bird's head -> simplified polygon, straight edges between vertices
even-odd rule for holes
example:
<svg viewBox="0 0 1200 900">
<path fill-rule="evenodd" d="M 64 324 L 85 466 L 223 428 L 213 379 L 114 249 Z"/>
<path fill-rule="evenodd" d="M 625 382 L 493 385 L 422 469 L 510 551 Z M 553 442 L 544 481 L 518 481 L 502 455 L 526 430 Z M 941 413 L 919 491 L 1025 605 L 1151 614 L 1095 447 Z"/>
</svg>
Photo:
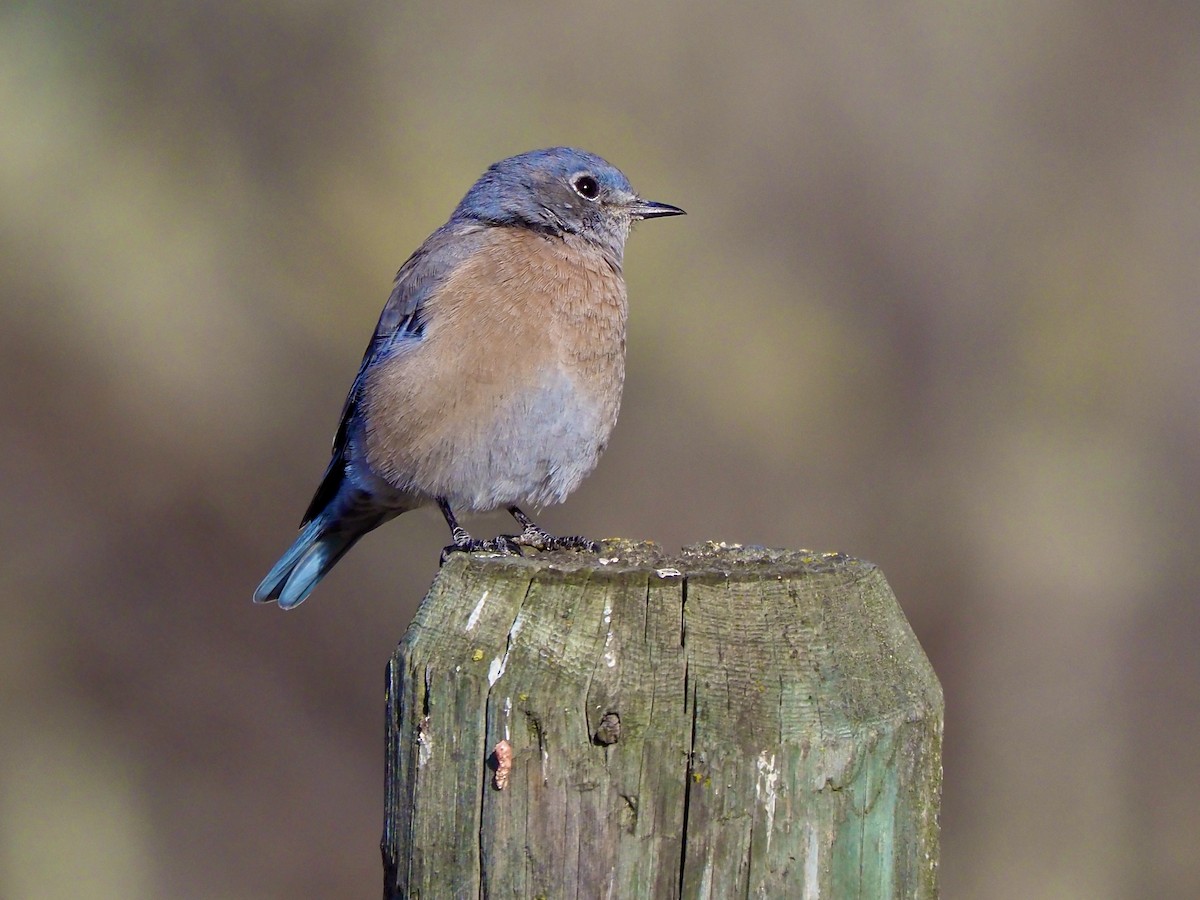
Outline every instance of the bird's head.
<svg viewBox="0 0 1200 900">
<path fill-rule="evenodd" d="M 472 220 L 491 225 L 521 226 L 556 235 L 575 234 L 595 245 L 619 267 L 623 254 L 624 244 L 634 220 L 685 214 L 682 209 L 668 204 L 642 200 L 621 171 L 598 156 L 578 149 L 559 147 L 529 152 L 494 163 L 468 192 L 455 211 L 452 221 Z"/>
</svg>

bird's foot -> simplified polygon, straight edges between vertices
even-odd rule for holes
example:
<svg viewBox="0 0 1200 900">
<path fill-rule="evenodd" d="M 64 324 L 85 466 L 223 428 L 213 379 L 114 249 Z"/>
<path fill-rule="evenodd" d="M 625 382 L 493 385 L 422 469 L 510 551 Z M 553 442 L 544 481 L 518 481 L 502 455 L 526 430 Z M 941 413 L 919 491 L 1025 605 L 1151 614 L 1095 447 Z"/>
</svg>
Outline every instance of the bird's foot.
<svg viewBox="0 0 1200 900">
<path fill-rule="evenodd" d="M 508 511 L 523 528 L 523 532 L 512 539 L 515 544 L 543 551 L 557 550 L 562 549 L 598 553 L 601 547 L 598 543 L 581 536 L 553 536 L 537 525 L 518 506 L 508 506 Z"/>
<path fill-rule="evenodd" d="M 454 543 L 443 548 L 440 560 L 440 565 L 444 565 L 449 558 L 451 554 L 459 552 L 485 552 L 508 556 L 513 555 L 519 556 L 523 555 L 518 540 L 511 536 L 501 535 L 491 539 L 473 539 L 462 527 L 453 529 L 452 536 Z"/>
<path fill-rule="evenodd" d="M 581 536 L 554 536 L 530 522 L 520 535 L 515 536 L 512 541 L 519 546 L 528 547 L 542 551 L 559 550 L 569 550 L 598 553 L 601 546 L 596 542 Z"/>
</svg>

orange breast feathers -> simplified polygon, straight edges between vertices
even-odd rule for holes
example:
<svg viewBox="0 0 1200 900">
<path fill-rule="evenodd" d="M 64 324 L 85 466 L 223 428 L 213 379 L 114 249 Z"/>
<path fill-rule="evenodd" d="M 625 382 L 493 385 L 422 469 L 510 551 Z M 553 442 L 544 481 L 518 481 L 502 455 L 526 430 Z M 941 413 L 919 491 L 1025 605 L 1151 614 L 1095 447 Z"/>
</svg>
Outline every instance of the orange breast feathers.
<svg viewBox="0 0 1200 900">
<path fill-rule="evenodd" d="M 376 366 L 366 386 L 367 457 L 372 469 L 398 487 L 448 494 L 471 492 L 449 481 L 544 479 L 546 466 L 574 466 L 568 456 L 578 456 L 578 467 L 590 471 L 615 422 L 623 383 L 627 298 L 622 274 L 599 251 L 570 236 L 555 239 L 521 228 L 490 228 L 485 245 L 461 264 L 424 306 L 424 334 Z"/>
</svg>

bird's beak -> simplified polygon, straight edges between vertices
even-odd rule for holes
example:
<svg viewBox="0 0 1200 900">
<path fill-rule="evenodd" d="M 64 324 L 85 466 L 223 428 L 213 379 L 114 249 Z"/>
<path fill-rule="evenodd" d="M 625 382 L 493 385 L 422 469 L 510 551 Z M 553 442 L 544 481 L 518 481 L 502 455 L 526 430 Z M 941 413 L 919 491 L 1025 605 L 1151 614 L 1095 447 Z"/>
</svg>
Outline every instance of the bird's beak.
<svg viewBox="0 0 1200 900">
<path fill-rule="evenodd" d="M 661 217 L 681 215 L 687 214 L 683 209 L 669 204 L 643 200 L 637 197 L 630 205 L 629 210 L 631 217 L 636 220 L 641 220 Z"/>
</svg>

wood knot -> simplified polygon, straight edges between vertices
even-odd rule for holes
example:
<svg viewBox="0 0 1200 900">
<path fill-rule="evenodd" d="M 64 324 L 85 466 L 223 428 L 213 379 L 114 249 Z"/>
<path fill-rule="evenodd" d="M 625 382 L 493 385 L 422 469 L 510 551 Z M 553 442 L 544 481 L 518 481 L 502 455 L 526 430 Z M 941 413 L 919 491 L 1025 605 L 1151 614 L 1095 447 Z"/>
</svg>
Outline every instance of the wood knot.
<svg viewBox="0 0 1200 900">
<path fill-rule="evenodd" d="M 513 751 L 511 743 L 506 739 L 501 739 L 496 745 L 488 761 L 494 772 L 493 781 L 494 789 L 502 791 L 507 786 L 512 767 Z"/>
<path fill-rule="evenodd" d="M 593 736 L 595 743 L 604 746 L 615 744 L 620 739 L 620 716 L 615 712 L 609 712 L 604 715 Z"/>
</svg>

